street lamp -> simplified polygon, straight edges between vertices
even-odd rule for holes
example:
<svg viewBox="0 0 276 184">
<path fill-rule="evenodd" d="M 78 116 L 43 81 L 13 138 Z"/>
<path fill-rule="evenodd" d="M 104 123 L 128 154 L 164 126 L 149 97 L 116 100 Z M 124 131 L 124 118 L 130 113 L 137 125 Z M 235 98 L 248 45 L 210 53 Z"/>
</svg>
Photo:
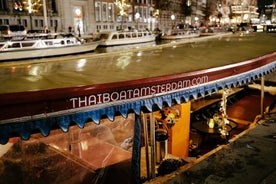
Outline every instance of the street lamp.
<svg viewBox="0 0 276 184">
<path fill-rule="evenodd" d="M 19 25 L 21 25 L 21 21 L 20 12 L 24 11 L 23 10 L 23 4 L 22 6 L 21 2 L 14 2 L 14 11 L 18 12 L 18 16 L 19 20 L 18 21 Z"/>
<path fill-rule="evenodd" d="M 172 25 L 172 29 L 174 29 L 174 25 L 175 15 L 171 15 Z"/>
<path fill-rule="evenodd" d="M 77 15 L 78 19 L 78 25 L 77 29 L 78 31 L 78 36 L 81 37 L 81 33 L 79 32 L 81 32 L 80 27 L 80 20 L 81 10 L 78 8 L 75 9 L 75 14 Z"/>
<path fill-rule="evenodd" d="M 194 18 L 195 22 L 195 26 L 198 27 L 198 22 L 199 18 L 197 16 Z"/>
<path fill-rule="evenodd" d="M 137 30 L 139 30 L 138 24 L 139 22 L 140 14 L 137 12 L 135 15 L 135 19 L 137 23 Z"/>
</svg>

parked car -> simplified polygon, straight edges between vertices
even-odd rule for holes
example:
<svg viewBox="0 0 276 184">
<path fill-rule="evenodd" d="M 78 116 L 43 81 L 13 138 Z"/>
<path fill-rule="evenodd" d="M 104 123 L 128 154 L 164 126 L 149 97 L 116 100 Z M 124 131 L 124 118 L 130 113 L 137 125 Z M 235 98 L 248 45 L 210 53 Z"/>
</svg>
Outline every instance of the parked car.
<svg viewBox="0 0 276 184">
<path fill-rule="evenodd" d="M 20 39 L 24 38 L 24 37 L 27 33 L 27 32 L 24 26 L 22 25 L 0 25 L 0 35 L 1 39 Z"/>
</svg>

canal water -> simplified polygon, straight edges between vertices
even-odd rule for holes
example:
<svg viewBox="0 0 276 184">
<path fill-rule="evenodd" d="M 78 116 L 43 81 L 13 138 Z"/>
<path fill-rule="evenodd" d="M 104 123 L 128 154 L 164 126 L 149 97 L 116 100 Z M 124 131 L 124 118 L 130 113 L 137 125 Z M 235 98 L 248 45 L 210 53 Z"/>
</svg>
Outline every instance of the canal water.
<svg viewBox="0 0 276 184">
<path fill-rule="evenodd" d="M 130 47 L 105 48 L 101 48 L 91 53 L 61 57 L 40 59 L 3 63 L 0 64 L 0 84 L 0 93 L 48 89 L 54 88 L 69 87 L 130 80 L 181 73 L 231 64 L 247 60 L 271 53 L 276 51 L 275 42 L 276 44 L 276 34 L 270 33 L 253 33 L 247 34 L 237 33 L 226 36 L 209 39 L 202 37 L 187 41 L 175 41 L 159 45 L 154 42 Z"/>
</svg>

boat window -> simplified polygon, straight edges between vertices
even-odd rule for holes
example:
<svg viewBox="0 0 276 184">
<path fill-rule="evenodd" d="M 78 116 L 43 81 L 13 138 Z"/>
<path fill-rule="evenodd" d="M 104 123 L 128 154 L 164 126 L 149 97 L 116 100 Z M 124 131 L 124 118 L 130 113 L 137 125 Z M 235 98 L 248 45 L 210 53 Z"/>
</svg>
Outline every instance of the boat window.
<svg viewBox="0 0 276 184">
<path fill-rule="evenodd" d="M 131 38 L 131 34 L 129 33 L 127 33 L 126 36 L 126 38 Z"/>
<path fill-rule="evenodd" d="M 132 33 L 132 37 L 137 37 L 136 33 Z"/>
<path fill-rule="evenodd" d="M 45 44 L 48 45 L 53 45 L 53 42 L 51 41 L 45 41 Z"/>
<path fill-rule="evenodd" d="M 119 34 L 119 39 L 124 39 L 124 34 Z"/>
<path fill-rule="evenodd" d="M 10 27 L 9 25 L 10 29 L 12 32 L 23 31 L 25 30 L 25 27 L 21 25 L 10 25 Z"/>
<path fill-rule="evenodd" d="M 22 42 L 22 47 L 30 47 L 34 45 L 34 42 Z"/>
<path fill-rule="evenodd" d="M 21 47 L 20 43 L 11 43 L 13 44 L 9 45 L 9 48 L 20 48 Z"/>
<path fill-rule="evenodd" d="M 138 33 L 138 37 L 142 37 L 142 33 Z"/>
<path fill-rule="evenodd" d="M 0 31 L 3 32 L 1 31 L 5 32 L 3 31 L 8 32 L 8 28 L 9 30 L 8 26 L 0 26 Z"/>
<path fill-rule="evenodd" d="M 117 34 L 115 34 L 112 36 L 112 40 L 117 39 L 117 37 L 118 39 Z"/>
</svg>

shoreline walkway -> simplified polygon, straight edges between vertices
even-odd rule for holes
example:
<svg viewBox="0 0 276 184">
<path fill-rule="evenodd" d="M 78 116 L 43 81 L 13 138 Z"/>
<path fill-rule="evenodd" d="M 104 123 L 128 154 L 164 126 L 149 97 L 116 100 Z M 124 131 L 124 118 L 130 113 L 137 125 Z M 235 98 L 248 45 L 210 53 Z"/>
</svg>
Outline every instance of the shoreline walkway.
<svg viewBox="0 0 276 184">
<path fill-rule="evenodd" d="M 246 183 L 259 184 L 276 183 L 276 155 L 275 157 L 276 149 L 276 109 L 274 109 L 272 113 L 256 124 L 233 139 L 229 141 L 229 144 L 220 146 L 204 155 L 198 159 L 187 164 L 178 170 L 163 177 L 160 177 L 146 183 L 164 183 L 168 184 L 181 183 L 191 183 L 196 184 L 207 183 L 211 184 L 218 183 L 222 184 L 231 183 L 239 184 Z"/>
<path fill-rule="evenodd" d="M 195 160 L 194 160 L 183 166 L 176 171 L 162 177 L 158 177 L 145 183 L 164 184 L 186 183 L 199 184 L 226 184 L 230 183 L 241 184 L 245 183 L 260 184 L 276 183 L 276 155 L 275 157 L 276 149 L 276 108 L 274 105 L 273 108 L 268 114 L 267 112 L 261 120 L 259 114 L 255 119 L 255 121 L 251 123 L 250 127 L 234 137 L 230 139 L 228 144 L 222 145 L 214 149 Z M 273 84 L 273 89 L 276 79 L 276 71 L 266 77 L 266 81 L 271 82 L 268 84 Z"/>
</svg>

